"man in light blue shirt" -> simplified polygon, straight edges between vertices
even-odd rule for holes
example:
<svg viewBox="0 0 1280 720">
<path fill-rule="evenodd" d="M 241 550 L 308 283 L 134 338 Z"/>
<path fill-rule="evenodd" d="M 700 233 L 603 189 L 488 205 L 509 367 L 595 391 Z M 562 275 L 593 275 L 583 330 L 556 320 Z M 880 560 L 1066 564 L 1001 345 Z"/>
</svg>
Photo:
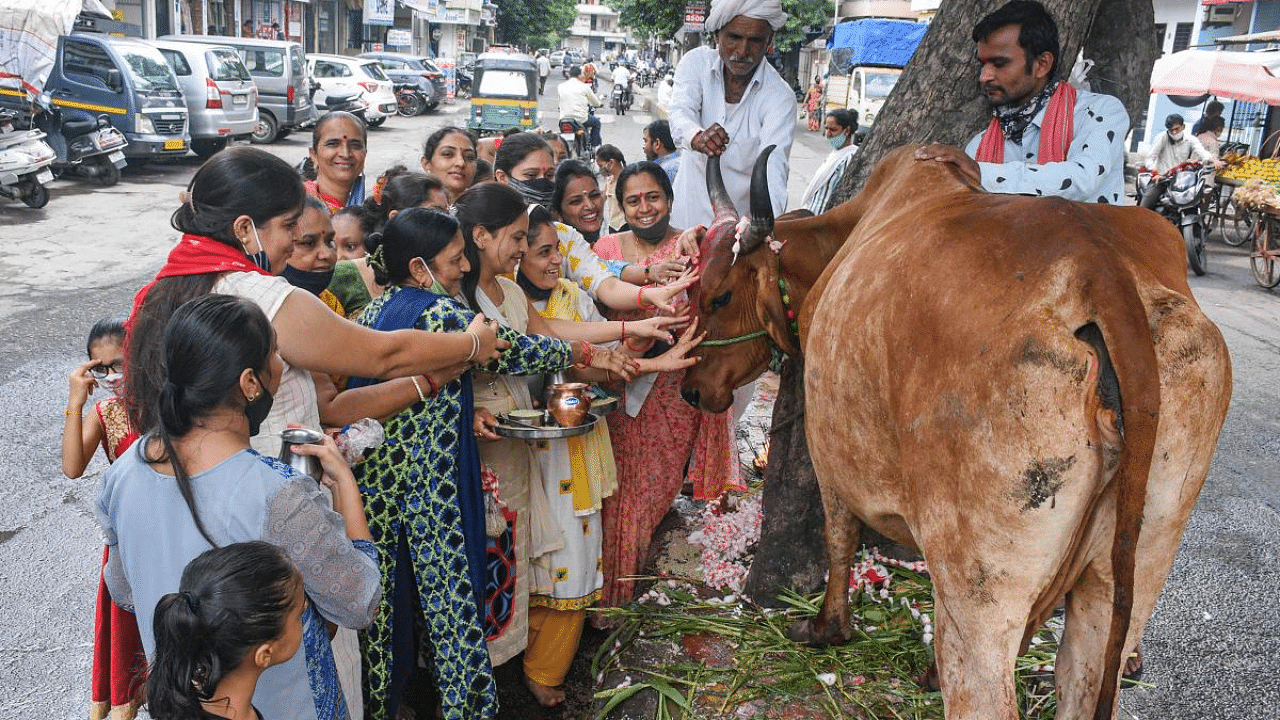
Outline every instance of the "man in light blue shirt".
<svg viewBox="0 0 1280 720">
<path fill-rule="evenodd" d="M 643 135 L 642 146 L 646 159 L 659 165 L 665 172 L 674 189 L 682 154 L 676 146 L 672 137 L 669 122 L 665 120 L 660 119 L 652 122 L 643 129 Z"/>
</svg>

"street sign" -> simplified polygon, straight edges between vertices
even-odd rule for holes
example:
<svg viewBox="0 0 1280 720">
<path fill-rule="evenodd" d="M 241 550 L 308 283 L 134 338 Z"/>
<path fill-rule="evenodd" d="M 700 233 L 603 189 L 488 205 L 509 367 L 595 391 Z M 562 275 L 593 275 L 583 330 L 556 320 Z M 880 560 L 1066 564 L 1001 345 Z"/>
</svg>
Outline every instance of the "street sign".
<svg viewBox="0 0 1280 720">
<path fill-rule="evenodd" d="M 682 32 L 702 32 L 704 28 L 707 11 L 707 3 L 703 0 L 687 0 L 685 5 L 684 20 L 682 28 Z"/>
<path fill-rule="evenodd" d="M 400 47 L 409 47 L 412 43 L 412 34 L 410 30 L 404 29 L 388 29 L 386 37 L 386 45 Z"/>
</svg>

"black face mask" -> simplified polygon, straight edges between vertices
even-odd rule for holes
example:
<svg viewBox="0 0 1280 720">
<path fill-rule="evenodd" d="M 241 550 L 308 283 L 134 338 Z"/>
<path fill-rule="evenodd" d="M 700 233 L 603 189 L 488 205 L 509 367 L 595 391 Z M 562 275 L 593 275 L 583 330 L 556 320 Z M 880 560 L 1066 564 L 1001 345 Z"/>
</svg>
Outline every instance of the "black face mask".
<svg viewBox="0 0 1280 720">
<path fill-rule="evenodd" d="M 334 270 L 322 271 L 306 271 L 300 270 L 287 263 L 282 275 L 291 285 L 305 290 L 316 296 L 328 288 L 334 274 Z"/>
<path fill-rule="evenodd" d="M 262 423 L 270 413 L 274 399 L 272 394 L 268 391 L 255 370 L 254 375 L 262 388 L 261 393 L 255 398 L 247 402 L 244 411 L 249 424 L 249 433 L 251 437 L 258 435 Z"/>
<path fill-rule="evenodd" d="M 513 178 L 509 179 L 510 186 L 518 190 L 523 198 L 527 203 L 540 205 L 544 207 L 549 207 L 555 187 L 554 181 L 549 178 L 540 177 L 525 181 L 521 181 Z"/>
<path fill-rule="evenodd" d="M 668 231 L 670 224 L 670 216 L 669 214 L 648 228 L 642 228 L 631 226 L 630 229 L 635 236 L 649 244 L 655 245 L 662 241 Z"/>
</svg>

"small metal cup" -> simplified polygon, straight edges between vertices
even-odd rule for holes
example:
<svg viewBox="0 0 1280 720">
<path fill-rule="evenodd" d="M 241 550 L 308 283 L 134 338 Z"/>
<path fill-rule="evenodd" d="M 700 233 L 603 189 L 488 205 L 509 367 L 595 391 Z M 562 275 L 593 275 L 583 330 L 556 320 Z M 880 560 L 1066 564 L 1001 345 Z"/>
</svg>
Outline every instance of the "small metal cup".
<svg viewBox="0 0 1280 720">
<path fill-rule="evenodd" d="M 279 459 L 302 474 L 308 475 L 319 483 L 323 473 L 319 458 L 310 455 L 294 454 L 293 446 L 301 444 L 322 444 L 323 436 L 320 432 L 307 428 L 291 428 L 284 430 L 281 434 L 281 448 Z"/>
</svg>

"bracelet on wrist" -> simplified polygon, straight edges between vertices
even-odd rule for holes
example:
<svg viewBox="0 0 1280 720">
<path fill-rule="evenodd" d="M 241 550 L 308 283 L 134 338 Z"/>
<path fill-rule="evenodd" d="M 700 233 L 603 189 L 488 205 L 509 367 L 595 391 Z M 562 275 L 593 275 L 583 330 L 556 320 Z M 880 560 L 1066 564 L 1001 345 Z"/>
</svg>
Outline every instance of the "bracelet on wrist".
<svg viewBox="0 0 1280 720">
<path fill-rule="evenodd" d="M 625 341 L 627 337 L 625 325 L 625 321 L 621 321 L 621 339 Z"/>
<path fill-rule="evenodd" d="M 426 403 L 427 398 L 422 389 L 415 375 L 410 377 L 412 383 L 416 390 L 418 395 L 421 402 Z"/>
<path fill-rule="evenodd" d="M 472 341 L 472 348 L 470 353 L 466 359 L 466 362 L 471 362 L 477 358 L 479 347 L 479 341 L 478 334 L 474 331 L 467 331 L 467 333 L 470 337 Z"/>
<path fill-rule="evenodd" d="M 651 309 L 657 307 L 652 303 L 648 303 L 643 296 L 643 293 L 646 287 L 640 287 L 637 297 L 638 308 L 642 310 Z"/>
<path fill-rule="evenodd" d="M 429 374 L 424 374 L 423 376 L 426 380 L 431 391 L 430 397 L 434 397 L 439 395 L 439 388 Z"/>
<path fill-rule="evenodd" d="M 74 410 L 68 408 L 64 410 L 64 417 L 79 417 L 83 419 L 83 413 L 82 409 Z"/>
<path fill-rule="evenodd" d="M 655 340 L 651 338 L 647 343 L 643 343 L 639 345 L 633 345 L 627 340 L 623 340 L 624 347 L 635 352 L 644 352 L 653 347 Z"/>
</svg>

